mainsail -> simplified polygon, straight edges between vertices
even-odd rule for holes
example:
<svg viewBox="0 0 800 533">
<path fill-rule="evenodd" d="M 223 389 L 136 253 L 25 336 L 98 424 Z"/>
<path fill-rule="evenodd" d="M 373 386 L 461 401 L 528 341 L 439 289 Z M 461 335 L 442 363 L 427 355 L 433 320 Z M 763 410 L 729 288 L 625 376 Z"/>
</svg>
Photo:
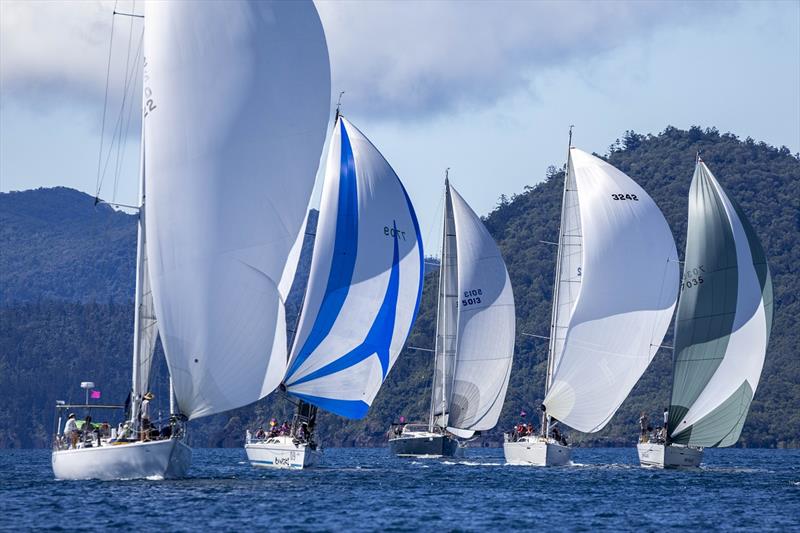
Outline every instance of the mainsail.
<svg viewBox="0 0 800 533">
<path fill-rule="evenodd" d="M 286 368 L 286 330 L 280 282 L 287 267 L 287 258 L 301 230 L 314 182 L 328 123 L 330 100 L 330 66 L 322 25 L 312 2 L 259 2 L 255 1 L 197 2 L 148 2 L 145 12 L 144 135 L 146 141 L 145 178 L 148 195 L 147 249 L 156 315 L 180 411 L 191 419 L 246 405 L 271 392 L 280 383 Z"/>
<path fill-rule="evenodd" d="M 331 412 L 350 418 L 360 418 L 364 416 L 405 343 L 419 307 L 424 271 L 422 239 L 413 206 L 401 182 L 389 164 L 365 136 L 343 117 L 339 117 L 331 136 L 313 255 L 303 308 L 284 383 L 288 392 L 298 398 Z"/>
<path fill-rule="evenodd" d="M 563 341 L 554 333 L 559 353 L 551 367 L 551 378 L 544 402 L 549 415 L 582 432 L 594 432 L 603 428 L 627 396 L 659 348 L 670 321 L 677 299 L 678 271 L 677 252 L 669 226 L 652 198 L 628 176 L 600 159 L 571 147 L 568 160 L 567 191 L 573 186 L 577 197 L 565 195 L 563 210 L 576 210 L 581 215 L 579 224 L 570 212 L 565 212 L 559 239 L 561 262 L 557 271 L 557 284 L 574 283 L 578 289 L 558 298 L 554 327 L 559 330 L 566 325 Z M 573 250 L 580 250 L 580 263 L 572 256 Z"/>
<path fill-rule="evenodd" d="M 480 219 L 454 188 L 450 187 L 458 259 L 457 264 L 457 328 L 455 365 L 449 395 L 449 413 L 447 424 L 450 429 L 481 431 L 492 429 L 496 425 L 504 402 L 512 364 L 515 339 L 515 307 L 511 284 L 500 250 Z"/>
<path fill-rule="evenodd" d="M 705 164 L 698 160 L 690 189 L 688 224 L 684 272 L 676 321 L 673 385 L 668 424 L 671 442 L 705 447 L 733 445 L 738 439 L 761 374 L 772 323 L 773 301 L 771 278 L 762 247 L 753 229 L 736 203 L 728 197 Z"/>
<path fill-rule="evenodd" d="M 452 393 L 456 359 L 458 319 L 458 261 L 455 219 L 452 201 L 452 190 L 446 178 L 442 238 L 442 251 L 439 268 L 439 286 L 438 291 L 436 333 L 434 356 L 434 369 L 432 387 L 430 418 L 429 426 L 447 427 L 450 408 L 450 398 Z M 468 433 L 465 437 L 472 436 Z"/>
<path fill-rule="evenodd" d="M 137 420 L 139 402 L 150 387 L 150 376 L 158 333 L 158 327 L 155 312 L 149 274 L 145 234 L 145 207 L 142 203 L 139 210 L 139 225 L 137 253 L 136 304 L 134 316 L 134 357 L 133 380 L 133 405 L 136 412 L 131 413 L 133 420 Z"/>
</svg>

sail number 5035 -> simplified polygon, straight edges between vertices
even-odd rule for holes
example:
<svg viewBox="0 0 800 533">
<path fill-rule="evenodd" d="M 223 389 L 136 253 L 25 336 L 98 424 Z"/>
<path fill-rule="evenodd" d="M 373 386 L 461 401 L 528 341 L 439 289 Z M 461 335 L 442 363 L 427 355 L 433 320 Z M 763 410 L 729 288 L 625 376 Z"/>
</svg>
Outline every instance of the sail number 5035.
<svg viewBox="0 0 800 533">
<path fill-rule="evenodd" d="M 396 237 L 400 240 L 406 241 L 406 232 L 404 231 L 398 230 L 392 227 L 384 226 L 383 230 L 385 235 L 392 237 Z"/>
</svg>

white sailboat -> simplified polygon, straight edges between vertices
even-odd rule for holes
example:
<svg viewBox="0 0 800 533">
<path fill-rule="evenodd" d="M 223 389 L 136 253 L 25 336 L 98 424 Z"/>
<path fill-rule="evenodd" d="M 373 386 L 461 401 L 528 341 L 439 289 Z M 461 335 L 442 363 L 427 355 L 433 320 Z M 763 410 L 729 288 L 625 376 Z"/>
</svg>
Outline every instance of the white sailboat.
<svg viewBox="0 0 800 533">
<path fill-rule="evenodd" d="M 480 219 L 453 187 L 446 176 L 442 251 L 440 269 L 433 384 L 428 424 L 396 425 L 390 433 L 389 445 L 393 454 L 400 456 L 459 456 L 463 450 L 457 438 L 471 438 L 476 432 L 490 430 L 496 425 L 504 402 L 512 364 L 515 338 L 515 308 L 511 284 L 500 250 Z"/>
<path fill-rule="evenodd" d="M 252 402 L 272 391 L 279 383 L 287 358 L 281 277 L 292 277 L 294 264 L 287 259 L 303 223 L 326 130 L 330 95 L 330 70 L 326 42 L 319 18 L 312 2 L 181 2 L 149 2 L 145 7 L 142 148 L 132 406 L 127 433 L 76 448 L 53 450 L 54 475 L 59 479 L 169 477 L 184 476 L 192 460 L 181 421 L 226 411 Z M 174 392 L 171 438 L 162 440 L 138 440 L 139 412 L 146 387 L 157 329 L 163 343 Z"/>
<path fill-rule="evenodd" d="M 641 465 L 653 467 L 699 467 L 705 447 L 724 447 L 734 445 L 738 440 L 762 371 L 772 323 L 773 305 L 771 277 L 762 247 L 752 227 L 738 205 L 728 197 L 705 163 L 698 158 L 690 190 L 686 250 L 680 300 L 676 314 L 672 390 L 664 441 L 654 443 L 647 434 L 637 446 Z"/>
<path fill-rule="evenodd" d="M 373 144 L 337 110 L 327 161 L 312 261 L 300 318 L 281 388 L 299 401 L 297 412 L 289 431 L 256 436 L 248 434 L 245 449 L 252 466 L 301 468 L 313 465 L 320 460 L 319 445 L 314 436 L 317 408 L 352 419 L 363 418 L 403 347 L 417 313 L 421 295 L 424 270 L 422 240 L 413 206 L 398 176 Z"/>
<path fill-rule="evenodd" d="M 629 177 L 603 160 L 570 146 L 565 176 L 558 244 L 545 392 L 543 426 L 540 433 L 517 438 L 507 435 L 504 450 L 507 462 L 542 466 L 563 465 L 570 461 L 571 450 L 555 429 L 559 423 L 584 432 L 597 432 L 606 425 L 644 372 L 661 344 L 677 300 L 678 265 L 675 243 L 665 218 L 651 197 Z"/>
</svg>

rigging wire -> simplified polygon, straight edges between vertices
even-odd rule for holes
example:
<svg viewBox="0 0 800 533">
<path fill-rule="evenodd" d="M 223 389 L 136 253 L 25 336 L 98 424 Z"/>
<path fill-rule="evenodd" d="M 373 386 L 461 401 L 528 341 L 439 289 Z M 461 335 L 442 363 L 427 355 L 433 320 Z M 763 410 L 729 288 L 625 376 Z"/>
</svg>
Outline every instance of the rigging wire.
<svg viewBox="0 0 800 533">
<path fill-rule="evenodd" d="M 96 183 L 96 203 L 99 196 L 101 184 L 100 179 L 101 166 L 103 150 L 105 125 L 108 99 L 110 72 L 111 61 L 112 55 L 115 20 L 115 16 L 112 12 L 112 19 L 111 32 L 108 55 L 105 87 L 104 102 L 102 118 L 100 141 L 100 146 L 98 154 L 98 159 Z M 117 3 L 115 1 L 114 11 L 116 11 Z"/>
<path fill-rule="evenodd" d="M 434 213 L 432 220 L 437 220 L 437 215 L 443 208 L 446 192 L 444 186 Z M 440 225 L 435 222 L 431 222 L 425 239 L 422 246 L 426 247 L 426 243 L 430 242 L 432 231 Z M 437 242 L 436 253 L 430 255 L 429 257 L 439 258 L 441 246 L 441 232 L 438 232 L 439 236 Z M 430 264 L 432 263 L 426 260 L 426 264 Z"/>
<path fill-rule="evenodd" d="M 127 122 L 125 126 L 124 131 L 120 129 L 120 138 L 117 151 L 114 178 L 114 184 L 112 201 L 116 202 L 119 178 L 124 160 L 124 149 L 127 142 L 129 128 L 131 120 L 132 112 L 134 105 L 129 105 Z M 131 58 L 134 18 L 130 19 L 128 46 L 126 57 L 124 87 L 128 86 L 132 77 L 135 80 L 139 80 L 133 71 L 129 71 Z M 124 114 L 126 102 L 128 95 L 127 90 L 123 95 L 122 102 L 120 108 L 120 115 Z M 132 101 L 137 84 L 134 80 L 131 92 L 130 100 Z M 135 0 L 133 0 L 130 11 L 135 12 Z M 137 49 L 137 54 L 136 59 L 138 59 L 139 49 Z M 138 63 L 138 61 L 134 61 L 134 65 Z"/>
<path fill-rule="evenodd" d="M 116 123 L 112 137 L 112 141 L 107 153 L 100 179 L 100 183 L 98 189 L 98 196 L 99 194 L 99 189 L 102 187 L 115 146 L 119 147 L 119 141 L 121 141 L 122 121 L 123 123 L 124 114 L 123 110 L 121 110 Z M 132 68 L 135 69 L 137 65 L 143 42 L 143 32 L 139 44 L 136 57 Z M 126 94 L 130 88 L 129 85 L 124 87 L 123 94 Z M 128 80 L 128 85 L 133 78 L 133 76 Z M 117 135 L 117 131 L 119 131 L 120 135 Z"/>
</svg>

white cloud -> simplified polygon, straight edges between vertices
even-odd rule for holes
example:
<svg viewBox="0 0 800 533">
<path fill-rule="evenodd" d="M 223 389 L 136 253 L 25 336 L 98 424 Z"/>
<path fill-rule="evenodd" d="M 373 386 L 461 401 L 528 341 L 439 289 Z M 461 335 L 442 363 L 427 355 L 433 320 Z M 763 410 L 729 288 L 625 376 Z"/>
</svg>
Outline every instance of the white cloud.
<svg viewBox="0 0 800 533">
<path fill-rule="evenodd" d="M 487 107 L 515 91 L 529 87 L 531 79 L 550 67 L 599 54 L 642 37 L 662 26 L 692 21 L 700 13 L 717 11 L 721 4 L 701 3 L 607 1 L 603 2 L 494 1 L 413 1 L 318 0 L 317 4 L 327 34 L 334 72 L 334 88 L 346 90 L 348 102 L 356 102 L 363 113 L 381 117 L 420 116 Z M 109 1 L 46 1 L 28 2 L 4 0 L 0 5 L 0 75 L 4 93 L 38 106 L 51 101 L 77 101 L 99 106 L 103 95 L 113 3 Z M 129 34 L 133 28 L 132 46 L 135 52 L 142 20 L 117 16 L 115 23 L 115 53 L 112 76 L 116 94 L 120 94 Z M 141 2 L 119 1 L 120 11 L 141 11 Z"/>
<path fill-rule="evenodd" d="M 348 98 L 375 115 L 424 115 L 491 105 L 510 93 L 528 87 L 531 79 L 550 67 L 599 54 L 647 35 L 662 26 L 693 21 L 702 13 L 709 13 L 720 5 L 712 3 L 606 1 L 602 2 L 496 1 L 492 2 L 436 1 L 364 1 L 320 0 L 317 5 L 326 29 L 334 73 L 334 87 L 348 91 Z"/>
</svg>

